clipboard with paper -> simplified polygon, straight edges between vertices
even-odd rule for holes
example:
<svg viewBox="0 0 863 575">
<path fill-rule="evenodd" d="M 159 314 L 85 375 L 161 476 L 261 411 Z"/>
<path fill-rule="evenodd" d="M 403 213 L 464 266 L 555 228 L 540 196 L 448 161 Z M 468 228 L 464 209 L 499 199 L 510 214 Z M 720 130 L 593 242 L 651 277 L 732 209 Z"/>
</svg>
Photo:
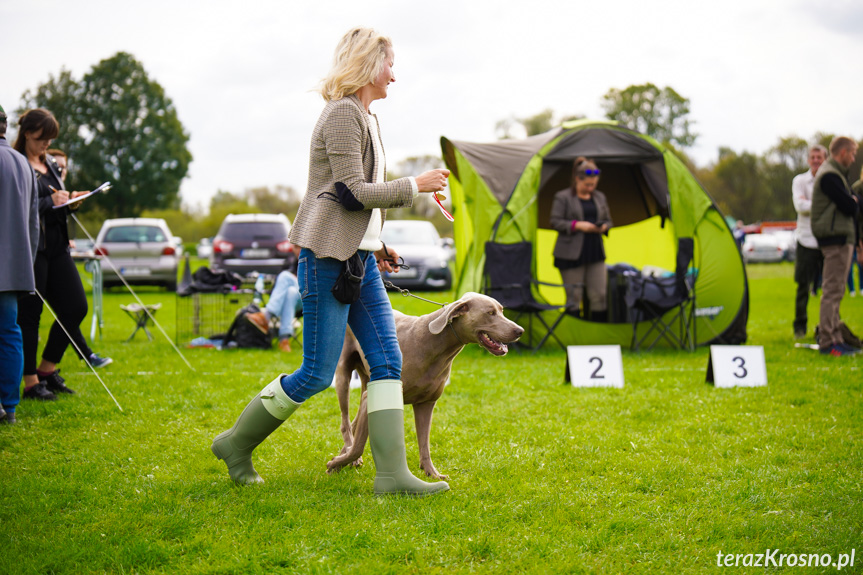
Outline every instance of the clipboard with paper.
<svg viewBox="0 0 863 575">
<path fill-rule="evenodd" d="M 110 182 L 105 182 L 88 193 L 79 196 L 64 203 L 60 205 L 53 206 L 53 209 L 57 209 L 71 205 L 79 202 L 95 194 L 102 192 L 108 191 L 112 187 Z M 52 187 L 51 189 L 56 192 L 57 190 Z"/>
</svg>

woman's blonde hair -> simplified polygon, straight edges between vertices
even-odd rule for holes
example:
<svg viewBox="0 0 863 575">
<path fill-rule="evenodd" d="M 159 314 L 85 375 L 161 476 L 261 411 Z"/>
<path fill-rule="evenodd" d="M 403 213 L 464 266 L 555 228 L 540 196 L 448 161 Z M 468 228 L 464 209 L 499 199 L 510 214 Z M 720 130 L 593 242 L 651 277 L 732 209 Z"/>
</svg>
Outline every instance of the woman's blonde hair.
<svg viewBox="0 0 863 575">
<path fill-rule="evenodd" d="M 331 70 L 322 82 L 320 92 L 325 101 L 337 100 L 354 93 L 364 86 L 374 81 L 382 69 L 388 53 L 392 48 L 392 43 L 389 38 L 381 35 L 371 28 L 363 28 L 359 27 L 351 30 L 343 36 L 336 49 Z"/>
</svg>

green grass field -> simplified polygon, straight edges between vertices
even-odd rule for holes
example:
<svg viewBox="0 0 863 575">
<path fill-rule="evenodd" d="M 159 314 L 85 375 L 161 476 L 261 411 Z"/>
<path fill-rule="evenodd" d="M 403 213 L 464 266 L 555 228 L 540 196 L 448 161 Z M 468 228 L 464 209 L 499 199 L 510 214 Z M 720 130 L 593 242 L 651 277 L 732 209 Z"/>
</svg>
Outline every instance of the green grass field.
<svg viewBox="0 0 863 575">
<path fill-rule="evenodd" d="M 708 349 L 689 353 L 665 350 L 636 354 L 624 350 L 625 389 L 576 389 L 564 384 L 565 356 L 559 349 L 496 358 L 474 346 L 457 357 L 452 382 L 437 405 L 432 433 L 432 456 L 439 471 L 450 475 L 451 492 L 427 499 L 372 496 L 374 464 L 367 448 L 364 467 L 327 476 L 325 462 L 341 449 L 338 408 L 332 389 L 315 396 L 255 452 L 256 467 L 267 482 L 260 486 L 237 488 L 208 449 L 213 436 L 230 426 L 250 398 L 278 373 L 298 367 L 300 352 L 182 349 L 196 370 L 192 372 L 156 330 L 156 342 L 141 336 L 123 344 L 134 326 L 118 307 L 135 300 L 117 289 L 107 294 L 105 336 L 93 349 L 115 359 L 101 374 L 124 409 L 120 412 L 94 376 L 69 352 L 61 367 L 68 384 L 79 393 L 51 403 L 23 402 L 18 410 L 19 425 L 0 429 L 0 573 L 49 573 L 649 573 L 753 572 L 756 567 L 717 567 L 717 554 L 763 554 L 768 549 L 784 554 L 831 554 L 834 561 L 855 549 L 855 565 L 841 572 L 860 572 L 863 561 L 863 468 L 861 400 L 863 357 L 833 358 L 792 346 L 793 285 L 791 264 L 750 266 L 749 344 L 765 346 L 769 386 L 761 388 L 717 389 L 705 383 Z M 141 298 L 164 305 L 155 318 L 174 336 L 174 295 L 144 287 Z M 863 298 L 844 298 L 842 316 L 854 329 L 863 332 Z M 394 307 L 410 313 L 429 313 L 435 306 L 393 295 Z M 419 468 L 410 407 L 405 415 L 409 465 Z M 808 567 L 803 573 L 835 572 L 836 567 Z M 810 322 L 818 317 L 818 299 L 810 301 Z M 421 294 L 447 301 L 453 294 Z M 785 564 L 767 570 L 795 572 Z"/>
</svg>

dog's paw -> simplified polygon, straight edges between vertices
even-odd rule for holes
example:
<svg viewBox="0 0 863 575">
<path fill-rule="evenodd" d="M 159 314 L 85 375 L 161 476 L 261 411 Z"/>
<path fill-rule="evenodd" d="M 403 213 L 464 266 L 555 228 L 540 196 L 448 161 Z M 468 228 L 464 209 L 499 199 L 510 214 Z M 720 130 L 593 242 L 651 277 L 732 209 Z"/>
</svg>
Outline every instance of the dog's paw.
<svg viewBox="0 0 863 575">
<path fill-rule="evenodd" d="M 427 466 L 421 464 L 421 470 L 430 478 L 447 481 L 450 477 L 447 475 L 440 474 L 433 465 Z"/>
<path fill-rule="evenodd" d="M 351 467 L 359 467 L 363 465 L 362 456 L 352 460 L 347 454 L 341 454 L 331 459 L 327 464 L 327 473 L 330 474 L 338 473 L 342 468 L 350 466 Z"/>
</svg>

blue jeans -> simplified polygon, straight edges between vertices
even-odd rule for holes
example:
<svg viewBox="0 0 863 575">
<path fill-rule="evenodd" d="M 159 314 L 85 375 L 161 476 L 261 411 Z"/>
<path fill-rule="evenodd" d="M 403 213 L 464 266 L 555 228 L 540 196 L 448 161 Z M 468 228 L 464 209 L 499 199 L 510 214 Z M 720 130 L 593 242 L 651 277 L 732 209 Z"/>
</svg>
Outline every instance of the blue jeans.
<svg viewBox="0 0 863 575">
<path fill-rule="evenodd" d="M 22 334 L 17 322 L 18 292 L 0 292 L 0 401 L 5 411 L 13 413 L 20 400 L 20 385 L 23 374 L 24 359 Z"/>
<path fill-rule="evenodd" d="M 279 336 L 282 340 L 293 335 L 293 320 L 297 311 L 303 309 L 298 280 L 290 271 L 283 271 L 278 274 L 271 296 L 265 308 L 269 314 L 280 318 Z"/>
<path fill-rule="evenodd" d="M 359 300 L 350 305 L 341 303 L 332 295 L 331 290 L 343 267 L 343 262 L 329 258 L 318 258 L 310 250 L 303 248 L 299 256 L 298 271 L 299 288 L 302 296 L 304 324 L 303 337 L 303 363 L 297 371 L 280 379 L 283 389 L 294 402 L 301 403 L 331 385 L 342 349 L 347 325 L 351 327 L 361 346 L 369 364 L 371 381 L 401 378 L 402 357 L 397 338 L 392 308 L 372 252 L 360 251 L 366 266 Z"/>
</svg>

